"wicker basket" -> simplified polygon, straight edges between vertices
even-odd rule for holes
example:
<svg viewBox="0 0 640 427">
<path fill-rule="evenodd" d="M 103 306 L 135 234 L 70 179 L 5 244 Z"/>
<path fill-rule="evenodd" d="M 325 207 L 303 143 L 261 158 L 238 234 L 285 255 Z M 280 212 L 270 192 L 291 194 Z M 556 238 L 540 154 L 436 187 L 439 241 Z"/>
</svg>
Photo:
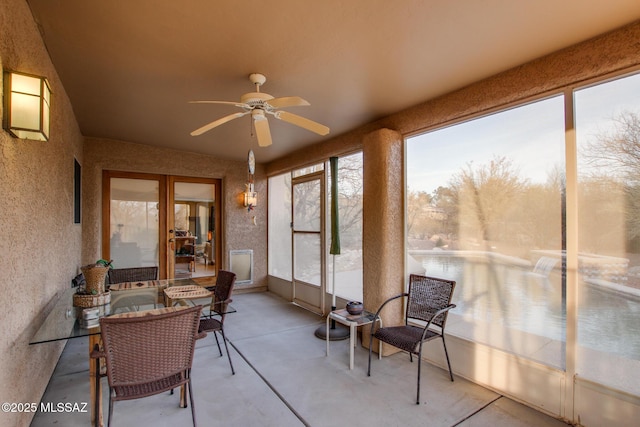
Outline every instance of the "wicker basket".
<svg viewBox="0 0 640 427">
<path fill-rule="evenodd" d="M 86 308 L 102 306 L 110 303 L 110 291 L 105 292 L 93 295 L 91 294 L 73 294 L 73 306 L 76 307 Z"/>
<path fill-rule="evenodd" d="M 81 267 L 81 270 L 85 278 L 86 284 L 85 288 L 88 293 L 94 293 L 101 294 L 105 292 L 105 279 L 109 269 L 109 267 L 107 267 L 93 264 Z"/>
</svg>

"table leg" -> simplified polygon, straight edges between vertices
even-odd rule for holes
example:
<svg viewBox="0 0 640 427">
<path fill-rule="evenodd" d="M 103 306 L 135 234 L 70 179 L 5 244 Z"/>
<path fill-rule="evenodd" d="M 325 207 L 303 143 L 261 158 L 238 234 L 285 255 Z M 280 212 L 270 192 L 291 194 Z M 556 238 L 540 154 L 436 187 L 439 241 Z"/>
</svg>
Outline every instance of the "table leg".
<svg viewBox="0 0 640 427">
<path fill-rule="evenodd" d="M 89 357 L 90 389 L 91 424 L 92 426 L 103 427 L 104 425 L 102 410 L 102 389 L 100 386 L 100 382 L 99 371 L 96 371 L 96 365 L 95 361 Z M 101 338 L 101 334 L 89 335 L 89 355 L 93 350 L 95 345 L 100 345 Z"/>
<path fill-rule="evenodd" d="M 186 400 L 187 398 L 186 393 L 186 389 L 185 385 L 182 385 L 180 388 L 180 401 L 179 406 L 182 408 L 186 408 L 187 406 Z"/>
<path fill-rule="evenodd" d="M 357 332 L 357 326 L 355 322 L 350 322 L 349 326 L 350 326 L 350 363 L 349 361 L 350 370 L 353 370 L 354 364 L 354 349 L 357 342 L 356 334 Z"/>
</svg>

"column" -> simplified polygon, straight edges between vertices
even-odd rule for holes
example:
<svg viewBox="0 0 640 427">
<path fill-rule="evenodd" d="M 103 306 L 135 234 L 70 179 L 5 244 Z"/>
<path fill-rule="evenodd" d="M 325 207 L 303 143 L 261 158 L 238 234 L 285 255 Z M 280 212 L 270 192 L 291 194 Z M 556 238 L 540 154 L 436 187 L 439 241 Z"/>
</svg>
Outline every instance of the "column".
<svg viewBox="0 0 640 427">
<path fill-rule="evenodd" d="M 404 291 L 404 177 L 403 171 L 404 159 L 404 143 L 401 134 L 395 131 L 383 128 L 366 135 L 363 141 L 364 186 L 363 207 L 363 296 L 365 308 L 369 311 L 375 311 L 387 299 Z M 382 317 L 385 326 L 403 324 L 403 298 L 391 303 L 386 307 Z M 370 327 L 364 327 L 363 332 L 363 345 L 368 348 Z M 392 347 L 383 346 L 383 356 L 399 351 Z M 373 348 L 377 350 L 378 346 L 375 342 Z"/>
</svg>

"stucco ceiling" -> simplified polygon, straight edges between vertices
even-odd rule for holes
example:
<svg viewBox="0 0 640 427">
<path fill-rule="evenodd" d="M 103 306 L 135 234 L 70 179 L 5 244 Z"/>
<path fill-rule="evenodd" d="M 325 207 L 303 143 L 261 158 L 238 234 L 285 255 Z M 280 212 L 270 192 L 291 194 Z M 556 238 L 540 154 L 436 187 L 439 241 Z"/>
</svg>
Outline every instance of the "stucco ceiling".
<svg viewBox="0 0 640 427">
<path fill-rule="evenodd" d="M 313 1 L 295 0 L 245 1 L 199 0 L 27 0 L 73 108 L 84 136 L 109 138 L 212 155 L 225 159 L 243 160 L 252 147 L 258 163 L 266 162 L 510 68 L 640 19 L 639 0 L 331 0 Z M 312 104 L 287 110 L 331 127 L 330 135 L 323 137 L 269 117 L 274 145 L 259 149 L 247 115 L 195 138 L 189 132 L 211 121 L 239 110 L 232 106 L 188 104 L 190 100 L 218 100 L 239 101 L 241 95 L 254 90 L 247 76 L 258 71 L 268 78 L 261 90 L 276 97 L 298 95 Z"/>
</svg>

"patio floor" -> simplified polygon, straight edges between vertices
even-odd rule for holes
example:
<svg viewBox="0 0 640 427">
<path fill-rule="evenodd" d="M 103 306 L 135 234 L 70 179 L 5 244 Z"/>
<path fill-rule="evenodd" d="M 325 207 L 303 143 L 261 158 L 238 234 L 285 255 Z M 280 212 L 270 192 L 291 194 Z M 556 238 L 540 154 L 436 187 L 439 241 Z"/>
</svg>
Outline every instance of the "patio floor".
<svg viewBox="0 0 640 427">
<path fill-rule="evenodd" d="M 459 377 L 450 382 L 448 372 L 427 363 L 423 364 L 421 404 L 415 405 L 416 367 L 403 352 L 373 362 L 371 378 L 366 375 L 368 351 L 358 344 L 355 355 L 355 368 L 349 371 L 349 340 L 331 342 L 330 356 L 326 358 L 324 341 L 315 337 L 314 331 L 325 322 L 319 317 L 272 294 L 266 293 L 235 294 L 233 305 L 238 312 L 227 316 L 225 327 L 236 375 L 232 376 L 226 355 L 220 358 L 213 336 L 198 341 L 192 372 L 197 423 L 206 426 L 327 426 L 340 425 L 363 426 L 471 426 L 514 427 L 567 426 L 564 423 Z M 87 338 L 69 339 L 41 401 L 54 404 L 89 402 Z M 166 393 L 142 399 L 115 403 L 113 426 L 191 426 L 191 412 L 178 407 L 178 396 Z M 90 413 L 38 412 L 32 422 L 31 427 L 54 426 L 90 426 Z M 107 384 L 103 381 L 105 422 L 108 415 Z"/>
</svg>

